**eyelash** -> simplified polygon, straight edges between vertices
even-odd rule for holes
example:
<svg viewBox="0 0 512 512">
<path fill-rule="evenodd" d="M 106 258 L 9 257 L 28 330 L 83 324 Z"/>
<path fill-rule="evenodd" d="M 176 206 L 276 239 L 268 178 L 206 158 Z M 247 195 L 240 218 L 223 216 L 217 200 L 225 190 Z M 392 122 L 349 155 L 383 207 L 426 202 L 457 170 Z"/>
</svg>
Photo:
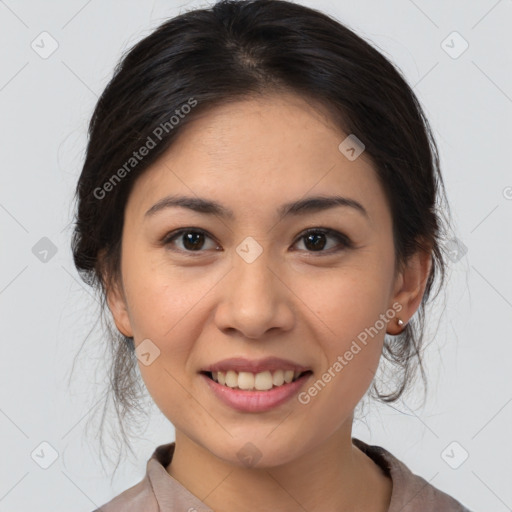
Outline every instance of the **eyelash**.
<svg viewBox="0 0 512 512">
<path fill-rule="evenodd" d="M 335 239 L 338 243 L 343 245 L 344 248 L 332 250 L 306 251 L 314 256 L 329 255 L 339 252 L 342 250 L 350 249 L 354 247 L 354 245 L 350 238 L 343 234 L 335 230 L 328 228 L 322 228 L 310 228 L 301 233 L 297 238 L 294 245 L 306 237 L 311 234 L 323 234 Z M 183 228 L 166 234 L 161 243 L 166 246 L 170 245 L 176 239 L 186 233 L 204 234 L 207 237 L 214 240 L 204 229 L 190 227 L 192 228 Z M 174 248 L 173 251 L 184 253 L 193 257 L 197 257 L 204 251 L 202 250 L 193 251 L 184 249 L 178 249 Z"/>
</svg>

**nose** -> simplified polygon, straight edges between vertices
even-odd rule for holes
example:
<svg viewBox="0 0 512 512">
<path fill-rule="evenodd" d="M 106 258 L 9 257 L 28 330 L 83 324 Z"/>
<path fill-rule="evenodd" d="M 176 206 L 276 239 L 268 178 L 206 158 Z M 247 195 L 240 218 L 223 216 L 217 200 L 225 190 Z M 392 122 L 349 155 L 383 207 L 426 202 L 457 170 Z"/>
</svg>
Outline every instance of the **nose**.
<svg viewBox="0 0 512 512">
<path fill-rule="evenodd" d="M 254 261 L 249 263 L 237 255 L 234 258 L 234 266 L 225 278 L 221 293 L 222 298 L 216 310 L 215 321 L 218 328 L 227 333 L 235 331 L 239 333 L 241 337 L 252 339 L 260 339 L 269 331 L 286 331 L 292 329 L 295 319 L 293 307 L 293 294 L 278 270 L 270 266 L 264 252 Z"/>
</svg>

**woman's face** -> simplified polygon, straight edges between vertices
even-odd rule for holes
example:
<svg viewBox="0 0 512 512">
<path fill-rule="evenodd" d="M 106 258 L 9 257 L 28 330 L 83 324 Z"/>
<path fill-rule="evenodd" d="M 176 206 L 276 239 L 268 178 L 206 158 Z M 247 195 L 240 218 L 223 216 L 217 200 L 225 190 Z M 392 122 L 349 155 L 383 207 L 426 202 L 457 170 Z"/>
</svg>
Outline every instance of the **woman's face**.
<svg viewBox="0 0 512 512">
<path fill-rule="evenodd" d="M 188 124 L 172 148 L 137 180 L 126 205 L 122 245 L 122 292 L 109 291 L 109 304 L 119 329 L 135 341 L 141 375 L 157 406 L 181 433 L 219 458 L 241 465 L 248 454 L 261 467 L 289 462 L 351 425 L 353 411 L 371 383 L 379 362 L 385 330 L 395 333 L 396 315 L 408 321 L 423 294 L 412 295 L 416 282 L 394 272 L 394 251 L 390 210 L 372 165 L 364 151 L 358 158 L 338 148 L 347 135 L 339 132 L 320 111 L 292 94 L 240 101 L 213 109 Z M 226 374 L 217 383 L 205 374 L 214 364 Z M 294 370 L 307 372 L 295 382 L 280 384 Z M 346 198 L 336 203 L 306 202 L 313 198 Z M 170 203 L 177 197 L 189 198 L 179 206 Z M 225 378 L 232 386 L 250 388 L 242 391 L 221 383 Z M 255 385 L 264 390 L 250 390 Z"/>
</svg>

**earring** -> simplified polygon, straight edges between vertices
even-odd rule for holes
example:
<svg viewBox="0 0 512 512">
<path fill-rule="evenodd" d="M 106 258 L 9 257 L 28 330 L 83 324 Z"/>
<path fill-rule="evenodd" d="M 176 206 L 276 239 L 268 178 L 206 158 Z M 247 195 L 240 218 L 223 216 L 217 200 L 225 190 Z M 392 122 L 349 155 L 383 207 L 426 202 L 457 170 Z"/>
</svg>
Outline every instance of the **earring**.
<svg viewBox="0 0 512 512">
<path fill-rule="evenodd" d="M 405 322 L 401 319 L 397 317 L 396 319 L 398 326 L 402 328 L 405 324 L 406 326 L 406 322 Z M 386 333 L 388 334 L 397 335 L 401 333 L 403 329 L 402 329 L 397 333 L 387 333 L 387 330 Z"/>
</svg>

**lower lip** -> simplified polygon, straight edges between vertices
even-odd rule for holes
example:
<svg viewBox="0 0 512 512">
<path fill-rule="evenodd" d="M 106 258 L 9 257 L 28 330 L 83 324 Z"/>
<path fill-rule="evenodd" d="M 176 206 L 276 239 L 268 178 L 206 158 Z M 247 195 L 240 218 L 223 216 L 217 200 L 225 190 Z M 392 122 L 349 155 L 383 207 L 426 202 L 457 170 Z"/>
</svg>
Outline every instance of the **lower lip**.
<svg viewBox="0 0 512 512">
<path fill-rule="evenodd" d="M 288 401 L 292 396 L 296 395 L 305 382 L 312 374 L 306 373 L 293 382 L 284 384 L 266 391 L 249 391 L 230 388 L 229 387 L 218 383 L 204 374 L 200 374 L 206 381 L 209 387 L 220 400 L 234 409 L 243 412 L 263 412 L 274 408 Z"/>
</svg>

